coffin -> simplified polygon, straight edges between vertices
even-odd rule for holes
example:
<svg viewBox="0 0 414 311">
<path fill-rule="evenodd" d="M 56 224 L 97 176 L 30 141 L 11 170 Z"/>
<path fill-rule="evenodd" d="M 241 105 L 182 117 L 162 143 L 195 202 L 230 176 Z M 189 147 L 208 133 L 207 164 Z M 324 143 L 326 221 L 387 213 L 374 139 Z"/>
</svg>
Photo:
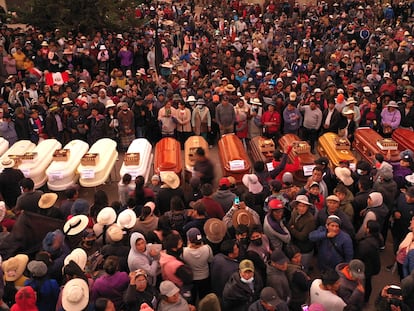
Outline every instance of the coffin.
<svg viewBox="0 0 414 311">
<path fill-rule="evenodd" d="M 201 136 L 190 136 L 186 141 L 184 146 L 185 168 L 188 171 L 192 173 L 194 168 L 195 162 L 195 155 L 196 151 L 199 147 L 203 148 L 205 152 L 207 157 L 208 157 L 209 151 L 209 147 L 207 141 Z"/>
<path fill-rule="evenodd" d="M 120 175 L 121 177 L 127 173 L 132 176 L 132 184 L 137 176 L 143 176 L 147 183 L 152 163 L 152 146 L 147 139 L 143 138 L 138 138 L 133 141 L 128 148 L 126 153 L 124 157 L 124 160 L 120 170 Z"/>
<path fill-rule="evenodd" d="M 237 182 L 241 182 L 243 175 L 249 173 L 251 168 L 250 161 L 245 150 L 243 145 L 240 139 L 234 134 L 227 134 L 222 136 L 218 143 L 220 161 L 222 166 L 223 176 L 233 176 Z"/>
<path fill-rule="evenodd" d="M 355 131 L 354 138 L 354 147 L 361 157 L 372 165 L 376 164 L 375 163 L 375 154 L 379 153 L 383 154 L 386 161 L 393 162 L 398 162 L 400 158 L 397 143 L 391 139 L 385 139 L 373 129 L 363 127 L 365 128 L 359 128 Z"/>
<path fill-rule="evenodd" d="M 273 157 L 273 154 L 275 150 L 275 145 L 273 140 L 272 139 L 268 139 L 260 136 L 256 136 L 250 140 L 251 155 L 254 162 L 259 161 L 263 161 L 264 163 L 268 163 L 272 161 Z"/>
<path fill-rule="evenodd" d="M 400 128 L 398 128 L 394 130 L 392 135 L 392 139 L 398 143 L 398 148 L 401 152 L 407 149 L 414 151 L 414 133 L 412 130 Z"/>
<path fill-rule="evenodd" d="M 77 171 L 80 175 L 79 182 L 81 186 L 86 187 L 94 187 L 98 186 L 102 184 L 107 180 L 116 161 L 118 156 L 118 153 L 116 149 L 117 144 L 114 140 L 107 138 L 103 138 L 94 143 L 91 147 L 88 152 L 90 154 L 97 154 L 97 160 L 94 164 L 91 161 L 89 165 L 83 165 L 82 163 L 78 166 Z"/>
<path fill-rule="evenodd" d="M 28 140 L 19 140 L 14 144 L 1 156 L 0 161 L 0 168 L 2 172 L 3 168 L 1 165 L 2 160 L 6 158 L 12 158 L 14 159 L 16 164 L 15 167 L 18 167 L 20 161 L 20 157 L 24 155 L 26 152 L 30 152 L 35 149 L 36 145 L 30 141 Z"/>
<path fill-rule="evenodd" d="M 155 146 L 154 159 L 154 170 L 155 174 L 159 174 L 162 171 L 174 171 L 177 175 L 181 176 L 182 166 L 181 151 L 181 147 L 179 142 L 173 138 L 169 137 L 165 137 L 160 140 Z"/>
<path fill-rule="evenodd" d="M 308 176 L 310 176 L 313 168 L 315 159 L 314 155 L 310 152 L 310 145 L 306 141 L 302 141 L 297 135 L 293 134 L 285 134 L 278 141 L 279 145 L 282 150 L 287 150 L 289 146 L 293 146 L 292 150 L 288 156 L 290 164 L 294 162 L 296 155 L 299 159 L 300 165 L 300 170 L 298 170 L 293 174 L 295 179 L 299 182 L 306 182 Z M 306 174 L 303 172 L 306 171 Z"/>
<path fill-rule="evenodd" d="M 342 144 L 337 134 L 333 133 L 326 133 L 319 137 L 318 144 L 317 148 L 320 155 L 327 157 L 330 161 L 330 167 L 333 169 L 338 166 L 341 160 L 346 160 L 350 162 L 352 169 L 356 169 L 355 168 L 357 161 L 350 149 L 349 143 Z M 338 145 L 338 142 L 341 143 L 341 145 Z"/>
<path fill-rule="evenodd" d="M 52 161 L 54 152 L 58 149 L 61 149 L 62 147 L 61 143 L 55 139 L 47 139 L 40 142 L 33 151 L 27 152 L 21 156 L 21 161 L 18 167 L 23 173 L 25 177 L 30 178 L 34 181 L 35 189 L 42 187 L 46 183 L 47 179 L 46 170 Z"/>
<path fill-rule="evenodd" d="M 1 156 L 8 150 L 9 146 L 9 142 L 2 137 L 0 137 L 0 156 Z"/>
<path fill-rule="evenodd" d="M 89 145 L 85 142 L 81 140 L 73 140 L 66 144 L 62 150 L 57 150 L 53 156 L 53 160 L 50 165 L 46 170 L 46 174 L 48 178 L 48 183 L 47 181 L 48 188 L 54 191 L 62 191 L 74 185 L 77 181 L 79 177 L 77 173 L 77 168 L 79 165 L 82 158 L 89 148 Z"/>
</svg>

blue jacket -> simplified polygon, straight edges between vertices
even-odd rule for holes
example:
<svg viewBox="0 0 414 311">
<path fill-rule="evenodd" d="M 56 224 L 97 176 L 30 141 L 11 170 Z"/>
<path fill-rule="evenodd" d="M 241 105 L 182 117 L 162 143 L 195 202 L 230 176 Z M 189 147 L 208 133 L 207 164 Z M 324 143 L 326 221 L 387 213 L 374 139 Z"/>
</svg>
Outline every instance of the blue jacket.
<svg viewBox="0 0 414 311">
<path fill-rule="evenodd" d="M 317 230 L 312 231 L 309 235 L 309 240 L 316 243 L 318 250 L 318 265 L 321 270 L 325 270 L 329 268 L 334 269 L 340 263 L 349 262 L 353 257 L 354 253 L 352 240 L 348 234 L 341 230 L 337 236 L 333 238 L 327 238 L 327 229 L 321 225 Z"/>
</svg>

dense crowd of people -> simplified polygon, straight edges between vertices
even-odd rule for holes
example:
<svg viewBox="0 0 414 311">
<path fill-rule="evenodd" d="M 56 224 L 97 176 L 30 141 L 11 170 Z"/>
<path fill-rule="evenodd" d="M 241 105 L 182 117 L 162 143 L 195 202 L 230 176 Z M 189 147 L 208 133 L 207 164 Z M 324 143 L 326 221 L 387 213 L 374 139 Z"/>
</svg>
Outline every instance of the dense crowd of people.
<svg viewBox="0 0 414 311">
<path fill-rule="evenodd" d="M 414 310 L 414 253 L 412 236 L 414 204 L 414 155 L 412 150 L 401 151 L 399 163 L 388 163 L 382 154 L 375 155 L 375 166 L 361 159 L 352 170 L 349 162 L 343 161 L 332 171 L 328 158 L 318 157 L 311 175 L 303 186 L 293 178 L 300 162 L 286 163 L 292 146 L 285 150 L 279 147 L 270 166 L 260 161 L 254 162 L 254 172 L 244 175 L 238 186 L 233 176 L 215 177 L 213 164 L 202 147 L 196 150 L 194 173 L 187 186 L 180 185 L 180 177 L 170 172 L 153 176 L 147 185 L 144 177 L 125 174 L 118 185 L 119 198 L 111 203 L 105 191 L 97 190 L 92 204 L 80 196 L 76 186 L 65 191 L 66 199 L 59 202 L 57 194 L 34 189 L 33 180 L 15 168 L 14 159 L 2 159 L 0 216 L 2 227 L 0 253 L 3 259 L 0 272 L 4 282 L 0 283 L 1 310 L 159 310 L 190 311 L 362 310 L 374 294 L 377 310 Z M 36 143 L 49 138 L 57 139 L 64 145 L 74 139 L 85 140 L 90 146 L 105 136 L 115 140 L 120 151 L 125 151 L 135 138 L 146 138 L 154 145 L 163 137 L 174 137 L 182 144 L 192 135 L 202 135 L 212 149 L 222 134 L 235 133 L 247 149 L 250 139 L 262 135 L 277 142 L 283 134 L 295 134 L 310 144 L 311 153 L 316 153 L 317 138 L 322 134 L 332 132 L 352 142 L 357 127 L 369 127 L 388 138 L 396 128 L 414 129 L 414 48 L 412 16 L 413 4 L 404 2 L 387 4 L 359 1 L 307 5 L 269 0 L 262 5 L 233 0 L 208 3 L 144 3 L 135 8 L 136 19 L 142 19 L 143 26 L 115 33 L 105 28 L 94 33 L 46 31 L 29 26 L 24 31 L 3 26 L 0 30 L 0 134 L 11 146 L 18 140 L 29 140 Z M 384 249 L 388 231 L 392 233 L 395 262 L 386 269 L 399 270 L 400 285 L 385 285 L 379 293 L 372 293 L 372 280 L 381 270 L 380 251 Z"/>
</svg>

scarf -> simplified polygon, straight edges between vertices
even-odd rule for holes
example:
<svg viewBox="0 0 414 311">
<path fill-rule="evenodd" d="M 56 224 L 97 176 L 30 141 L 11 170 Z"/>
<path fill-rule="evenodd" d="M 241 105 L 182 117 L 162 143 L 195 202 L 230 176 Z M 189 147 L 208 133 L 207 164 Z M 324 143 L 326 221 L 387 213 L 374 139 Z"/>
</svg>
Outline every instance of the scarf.
<svg viewBox="0 0 414 311">
<path fill-rule="evenodd" d="M 287 235 L 288 233 L 282 228 L 281 221 L 279 222 L 273 219 L 273 218 L 270 213 L 266 216 L 267 218 L 267 220 L 272 229 L 276 231 L 278 233 L 283 235 Z"/>
</svg>

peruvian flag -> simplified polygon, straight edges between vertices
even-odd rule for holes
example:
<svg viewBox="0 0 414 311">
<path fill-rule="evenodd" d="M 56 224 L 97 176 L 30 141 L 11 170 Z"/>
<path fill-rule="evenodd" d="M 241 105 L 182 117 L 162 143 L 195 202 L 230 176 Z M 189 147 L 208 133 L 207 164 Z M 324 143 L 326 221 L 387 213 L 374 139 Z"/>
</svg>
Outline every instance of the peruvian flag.
<svg viewBox="0 0 414 311">
<path fill-rule="evenodd" d="M 34 76 L 38 79 L 40 79 L 41 78 L 43 74 L 42 71 L 37 68 L 33 67 L 29 69 L 28 70 L 30 74 L 30 75 Z"/>
<path fill-rule="evenodd" d="M 51 86 L 55 84 L 60 85 L 62 85 L 69 80 L 69 76 L 67 72 L 58 72 L 50 73 L 50 72 L 45 74 L 45 80 L 46 84 Z"/>
</svg>

